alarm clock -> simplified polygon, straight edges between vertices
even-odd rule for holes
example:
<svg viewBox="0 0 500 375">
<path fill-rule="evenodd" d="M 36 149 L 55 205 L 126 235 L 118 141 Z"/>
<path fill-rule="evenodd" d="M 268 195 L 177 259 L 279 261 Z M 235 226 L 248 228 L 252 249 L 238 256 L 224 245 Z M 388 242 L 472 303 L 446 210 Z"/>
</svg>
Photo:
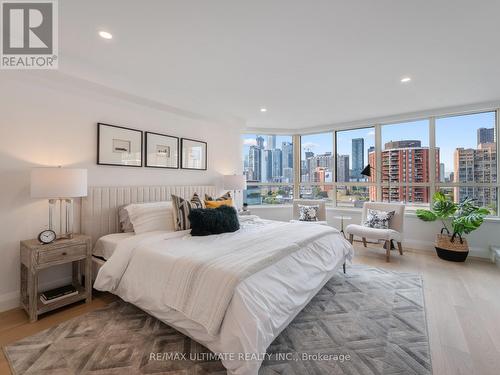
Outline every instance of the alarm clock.
<svg viewBox="0 0 500 375">
<path fill-rule="evenodd" d="M 43 230 L 38 236 L 38 241 L 42 243 L 43 244 L 47 244 L 51 243 L 56 240 L 56 234 L 53 230 L 47 229 L 49 230 Z"/>
</svg>

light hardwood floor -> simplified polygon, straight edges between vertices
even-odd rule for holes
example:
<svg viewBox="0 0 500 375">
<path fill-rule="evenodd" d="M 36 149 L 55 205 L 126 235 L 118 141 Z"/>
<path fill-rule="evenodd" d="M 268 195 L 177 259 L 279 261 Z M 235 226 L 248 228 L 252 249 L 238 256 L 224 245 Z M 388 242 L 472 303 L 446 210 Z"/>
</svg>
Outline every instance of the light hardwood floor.
<svg viewBox="0 0 500 375">
<path fill-rule="evenodd" d="M 369 245 L 368 249 L 364 249 L 361 243 L 355 243 L 356 251 L 355 263 L 369 265 L 398 271 L 418 273 L 423 276 L 426 308 L 434 375 L 495 375 L 500 374 L 500 270 L 493 264 L 484 261 L 471 259 L 464 263 L 443 262 L 432 253 L 406 251 L 402 257 L 395 250 L 391 256 L 391 263 L 385 263 L 385 250 L 374 245 Z M 42 316 L 36 323 L 30 324 L 24 311 L 17 309 L 0 314 L 0 347 L 38 332 L 61 322 L 101 307 L 116 298 L 109 294 L 97 294 L 90 305 L 79 304 Z M 0 374 L 10 374 L 9 367 L 2 352 L 0 358 Z"/>
</svg>

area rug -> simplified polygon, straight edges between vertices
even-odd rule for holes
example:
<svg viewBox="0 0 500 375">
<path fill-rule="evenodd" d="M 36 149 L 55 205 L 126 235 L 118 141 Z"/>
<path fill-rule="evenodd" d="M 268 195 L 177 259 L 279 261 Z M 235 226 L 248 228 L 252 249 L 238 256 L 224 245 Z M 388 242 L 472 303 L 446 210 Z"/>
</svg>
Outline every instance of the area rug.
<svg viewBox="0 0 500 375">
<path fill-rule="evenodd" d="M 339 273 L 331 279 L 268 348 L 269 357 L 264 362 L 258 374 L 364 374 L 406 374 L 432 374 L 421 276 L 415 274 L 399 273 L 363 266 L 349 267 L 346 275 Z M 83 315 L 16 342 L 3 349 L 14 374 L 224 374 L 225 370 L 217 359 L 206 359 L 198 353 L 210 353 L 206 348 L 137 308 L 122 301 L 117 301 L 104 308 Z M 188 359 L 175 358 L 151 361 L 151 353 L 186 353 Z"/>
</svg>

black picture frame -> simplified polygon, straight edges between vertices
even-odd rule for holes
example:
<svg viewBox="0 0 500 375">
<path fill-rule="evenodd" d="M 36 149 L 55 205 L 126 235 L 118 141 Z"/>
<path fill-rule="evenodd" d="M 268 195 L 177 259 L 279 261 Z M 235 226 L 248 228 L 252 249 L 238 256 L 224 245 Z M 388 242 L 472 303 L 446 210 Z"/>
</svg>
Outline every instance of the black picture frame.
<svg viewBox="0 0 500 375">
<path fill-rule="evenodd" d="M 179 169 L 180 167 L 181 150 L 179 137 L 169 135 L 160 133 L 146 131 L 145 134 L 145 145 L 144 149 L 145 159 L 145 167 L 151 168 L 170 169 Z M 176 140 L 177 150 L 177 162 L 175 167 L 163 166 L 152 165 L 148 165 L 148 135 L 151 135 L 149 134 L 153 135 L 165 137 L 170 138 L 172 138 Z"/>
<path fill-rule="evenodd" d="M 206 171 L 208 168 L 208 146 L 207 142 L 202 141 L 188 138 L 181 138 L 181 169 L 188 170 L 202 170 Z M 205 146 L 204 161 L 205 161 L 204 166 L 204 168 L 194 168 L 184 167 L 184 161 L 185 163 L 184 154 L 184 147 L 185 149 L 184 142 L 186 141 L 195 142 L 206 145 Z"/>
<path fill-rule="evenodd" d="M 113 166 L 128 167 L 142 167 L 144 162 L 143 159 L 143 144 L 144 138 L 143 131 L 136 129 L 115 125 L 108 124 L 104 123 L 97 123 L 97 165 Z M 100 146 L 101 148 L 101 127 L 107 127 L 120 129 L 140 133 L 140 163 L 139 165 L 102 162 L 101 159 Z"/>
</svg>

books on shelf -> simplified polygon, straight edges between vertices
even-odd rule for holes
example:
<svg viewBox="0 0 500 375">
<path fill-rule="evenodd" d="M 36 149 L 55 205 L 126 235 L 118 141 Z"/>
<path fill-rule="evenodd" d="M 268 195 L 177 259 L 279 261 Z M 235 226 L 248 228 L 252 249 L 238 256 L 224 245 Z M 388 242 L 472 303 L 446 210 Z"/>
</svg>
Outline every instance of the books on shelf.
<svg viewBox="0 0 500 375">
<path fill-rule="evenodd" d="M 70 297 L 78 294 L 78 290 L 72 285 L 65 285 L 67 286 L 60 287 L 43 292 L 40 296 L 40 299 L 42 303 L 46 304 L 50 303 Z"/>
</svg>

